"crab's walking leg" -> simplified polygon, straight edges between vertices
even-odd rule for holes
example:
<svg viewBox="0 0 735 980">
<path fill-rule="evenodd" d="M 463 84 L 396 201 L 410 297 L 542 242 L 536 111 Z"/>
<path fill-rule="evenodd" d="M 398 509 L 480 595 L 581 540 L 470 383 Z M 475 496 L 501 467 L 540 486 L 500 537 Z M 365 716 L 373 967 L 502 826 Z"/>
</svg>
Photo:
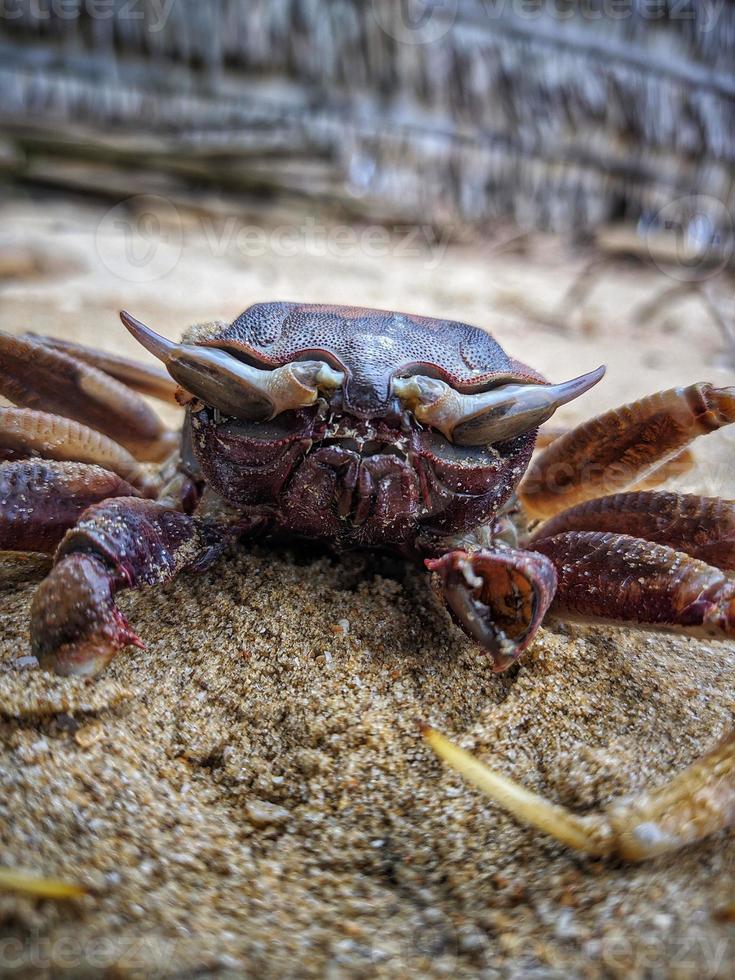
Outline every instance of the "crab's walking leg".
<svg viewBox="0 0 735 980">
<path fill-rule="evenodd" d="M 559 580 L 551 612 L 567 619 L 589 622 L 609 621 L 674 629 L 678 632 L 721 639 L 735 636 L 735 581 L 717 568 L 672 548 L 627 535 L 602 532 L 571 531 L 535 541 L 532 548 L 552 560 Z"/>
<path fill-rule="evenodd" d="M 29 333 L 25 337 L 70 356 L 100 370 L 138 392 L 148 395 L 169 403 L 178 404 L 175 397 L 177 386 L 165 370 L 156 365 L 148 365 L 135 360 L 112 354 L 59 338 Z"/>
<path fill-rule="evenodd" d="M 36 341 L 0 333 L 0 394 L 19 406 L 50 412 L 75 420 L 104 434 L 119 443 L 139 459 L 159 461 L 175 448 L 179 436 L 164 427 L 160 419 L 140 396 L 126 386 L 98 369 Z"/>
<path fill-rule="evenodd" d="M 518 658 L 531 641 L 553 598 L 556 582 L 553 563 L 541 554 L 502 547 L 471 550 L 454 549 L 437 558 L 427 559 L 425 564 L 434 575 L 433 584 L 459 626 L 493 657 L 495 670 L 503 670 Z"/>
<path fill-rule="evenodd" d="M 30 409 L 0 406 L 0 459 L 20 459 L 37 458 L 97 465 L 115 473 L 146 496 L 156 496 L 160 489 L 160 479 L 148 472 L 127 450 L 110 438 L 72 419 Z"/>
<path fill-rule="evenodd" d="M 670 457 L 635 483 L 635 489 L 642 490 L 652 489 L 662 485 L 671 478 L 680 477 L 691 471 L 695 464 L 695 457 L 691 450 L 687 448 L 676 455 Z M 544 425 L 539 429 L 535 444 L 536 451 L 542 450 L 573 430 L 550 425 Z"/>
<path fill-rule="evenodd" d="M 677 455 L 672 456 L 651 471 L 647 471 L 645 475 L 633 485 L 632 489 L 641 491 L 655 489 L 664 485 L 671 479 L 680 478 L 694 469 L 696 462 L 695 454 L 688 448 Z"/>
<path fill-rule="evenodd" d="M 33 460 L 0 463 L 0 551 L 23 551 L 52 554 L 67 530 L 72 527 L 87 507 L 112 497 L 137 495 L 137 490 L 116 474 L 97 466 L 71 462 L 50 462 Z"/>
<path fill-rule="evenodd" d="M 574 849 L 596 856 L 616 855 L 627 860 L 640 861 L 674 850 L 735 824 L 735 735 L 730 738 L 662 787 L 633 799 L 615 801 L 603 813 L 580 816 L 525 789 L 517 783 L 486 766 L 433 729 L 423 727 L 424 736 L 436 754 L 520 821 L 535 827 Z"/>
<path fill-rule="evenodd" d="M 658 469 L 671 463 L 697 436 L 710 432 L 735 421 L 735 388 L 715 388 L 706 382 L 654 394 L 599 416 L 556 439 L 534 459 L 520 488 L 520 497 L 527 511 L 534 517 L 548 518 L 572 505 L 650 480 Z"/>
<path fill-rule="evenodd" d="M 529 547 L 535 547 L 535 543 L 561 533 L 575 531 L 601 531 L 621 533 L 665 545 L 723 569 L 735 570 L 735 501 L 664 491 L 632 492 L 608 496 L 581 503 L 557 515 L 542 525 L 532 538 Z"/>
<path fill-rule="evenodd" d="M 536 449 L 539 450 L 547 447 L 555 441 L 565 435 L 571 430 L 564 428 L 548 424 L 544 424 L 539 428 L 535 444 Z"/>
<path fill-rule="evenodd" d="M 119 590 L 163 583 L 171 579 L 184 568 L 201 570 L 218 556 L 226 540 L 226 533 L 213 525 L 156 502 L 132 497 L 122 497 L 103 502 L 87 509 L 76 526 L 66 534 L 57 551 L 54 568 L 37 590 L 31 608 L 31 649 L 42 664 L 62 674 L 95 674 L 107 664 L 117 650 L 128 644 L 142 645 L 115 604 L 114 597 Z"/>
</svg>

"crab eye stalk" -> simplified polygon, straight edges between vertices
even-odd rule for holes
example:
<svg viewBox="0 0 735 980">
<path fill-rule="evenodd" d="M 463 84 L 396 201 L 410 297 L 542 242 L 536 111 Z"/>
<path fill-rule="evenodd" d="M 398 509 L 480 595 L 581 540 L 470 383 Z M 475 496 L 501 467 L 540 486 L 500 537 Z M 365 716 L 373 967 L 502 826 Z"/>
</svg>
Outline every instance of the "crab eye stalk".
<svg viewBox="0 0 735 980">
<path fill-rule="evenodd" d="M 320 390 L 332 390 L 344 384 L 344 374 L 322 361 L 292 362 L 272 370 L 263 370 L 244 363 L 225 351 L 212 348 L 172 343 L 124 311 L 120 315 L 123 323 L 132 335 L 151 353 L 162 361 L 171 377 L 186 391 L 227 415 L 253 421 L 266 421 L 285 411 L 315 404 Z"/>
<path fill-rule="evenodd" d="M 466 394 L 437 379 L 418 375 L 406 378 L 395 378 L 393 385 L 394 393 L 415 415 L 418 420 L 440 431 L 449 440 L 459 445 L 486 445 L 508 440 L 539 425 L 550 418 L 559 407 L 584 393 L 602 378 L 606 368 L 602 366 L 587 374 L 558 385 L 522 384 L 507 384 L 482 392 Z"/>
</svg>

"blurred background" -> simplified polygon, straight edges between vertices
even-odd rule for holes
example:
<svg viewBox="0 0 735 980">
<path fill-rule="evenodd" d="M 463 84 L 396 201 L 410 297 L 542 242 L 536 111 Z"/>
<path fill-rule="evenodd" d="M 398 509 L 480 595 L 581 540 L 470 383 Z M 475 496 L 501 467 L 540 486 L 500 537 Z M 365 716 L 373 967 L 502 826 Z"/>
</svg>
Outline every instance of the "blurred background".
<svg viewBox="0 0 735 980">
<path fill-rule="evenodd" d="M 174 336 L 191 321 L 233 317 L 252 302 L 276 298 L 355 303 L 459 318 L 490 329 L 508 349 L 554 378 L 607 361 L 609 380 L 566 413 L 591 411 L 670 383 L 731 380 L 735 361 L 735 293 L 732 275 L 735 136 L 735 5 L 729 0 L 123 0 L 0 0 L 0 327 L 88 337 L 107 347 L 131 351 L 115 317 L 122 305 Z"/>
</svg>

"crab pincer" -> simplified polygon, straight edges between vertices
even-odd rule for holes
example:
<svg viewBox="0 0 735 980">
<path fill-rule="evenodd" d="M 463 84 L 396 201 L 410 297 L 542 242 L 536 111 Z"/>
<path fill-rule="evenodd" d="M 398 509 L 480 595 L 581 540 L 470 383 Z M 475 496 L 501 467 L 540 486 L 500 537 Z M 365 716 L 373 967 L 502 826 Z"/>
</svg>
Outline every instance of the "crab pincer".
<svg viewBox="0 0 735 980">
<path fill-rule="evenodd" d="M 554 597 L 557 580 L 554 564 L 544 555 L 507 548 L 469 550 L 454 550 L 424 562 L 433 574 L 436 591 L 446 604 L 453 618 L 493 659 L 495 672 L 504 670 L 517 660 L 532 640 Z"/>
<path fill-rule="evenodd" d="M 118 590 L 165 583 L 183 569 L 202 570 L 218 556 L 225 542 L 224 535 L 207 523 L 159 503 L 131 497 L 120 497 L 89 507 L 74 528 L 66 534 L 57 551 L 54 568 L 35 593 L 31 611 L 31 648 L 41 663 L 61 674 L 95 674 L 105 667 L 118 650 L 127 645 L 144 646 L 113 601 Z"/>
</svg>

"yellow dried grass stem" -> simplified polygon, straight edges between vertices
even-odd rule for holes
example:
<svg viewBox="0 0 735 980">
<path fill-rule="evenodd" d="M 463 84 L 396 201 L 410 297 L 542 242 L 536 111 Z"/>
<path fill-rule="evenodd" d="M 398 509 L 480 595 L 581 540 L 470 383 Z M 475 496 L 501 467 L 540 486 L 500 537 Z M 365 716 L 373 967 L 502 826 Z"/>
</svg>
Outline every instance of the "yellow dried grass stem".
<svg viewBox="0 0 735 980">
<path fill-rule="evenodd" d="M 63 900 L 80 897 L 86 894 L 86 890 L 80 885 L 58 879 L 38 877 L 28 873 L 9 869 L 0 869 L 0 889 L 14 891 L 35 897 L 59 900 Z"/>
<path fill-rule="evenodd" d="M 530 792 L 514 781 L 490 769 L 467 752 L 461 749 L 434 729 L 424 725 L 421 732 L 428 744 L 440 758 L 521 822 L 534 827 L 575 849 L 597 857 L 611 852 L 605 819 L 597 817 L 581 817 Z"/>
</svg>

